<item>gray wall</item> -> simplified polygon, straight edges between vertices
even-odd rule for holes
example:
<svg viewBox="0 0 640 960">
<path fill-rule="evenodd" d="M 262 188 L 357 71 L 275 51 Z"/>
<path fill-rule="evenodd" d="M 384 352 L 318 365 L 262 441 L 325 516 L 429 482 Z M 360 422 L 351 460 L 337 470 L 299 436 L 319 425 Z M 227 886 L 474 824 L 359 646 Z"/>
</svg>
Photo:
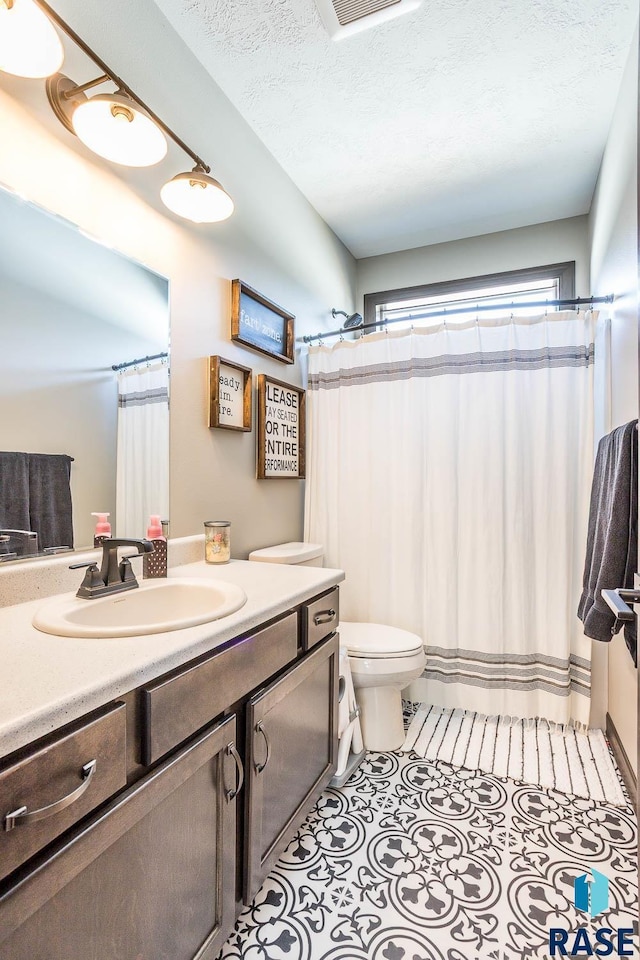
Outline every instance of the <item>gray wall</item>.
<svg viewBox="0 0 640 960">
<path fill-rule="evenodd" d="M 611 311 L 611 362 L 610 429 L 638 417 L 638 284 L 637 182 L 638 36 L 635 32 L 600 172 L 589 221 L 593 294 L 616 293 L 616 299 Z M 632 766 L 636 770 L 637 713 L 636 702 L 636 671 L 620 633 L 608 646 L 595 652 L 602 658 L 608 656 L 608 710 L 622 741 Z"/>
<path fill-rule="evenodd" d="M 138 0 L 134 18 L 128 0 L 110 2 L 107 23 L 103 6 L 78 0 L 61 0 L 55 7 L 162 117 L 214 165 L 212 171 L 233 196 L 237 211 L 227 223 L 209 226 L 189 226 L 168 214 L 159 200 L 160 185 L 173 174 L 189 167 L 184 156 L 174 147 L 161 166 L 144 171 L 121 171 L 95 158 L 51 119 L 40 85 L 0 76 L 0 126 L 3 130 L 0 180 L 170 279 L 171 318 L 171 535 L 182 536 L 200 532 L 205 519 L 229 519 L 233 525 L 233 556 L 245 557 L 252 548 L 302 536 L 303 484 L 295 480 L 255 480 L 255 435 L 207 428 L 207 357 L 214 353 L 291 383 L 302 383 L 302 365 L 287 366 L 231 343 L 229 336 L 231 278 L 239 277 L 295 314 L 297 335 L 327 326 L 331 306 L 353 309 L 355 292 L 355 262 L 168 25 L 152 0 Z"/>
<path fill-rule="evenodd" d="M 358 309 L 362 310 L 363 294 L 407 286 L 477 276 L 492 273 L 572 260 L 576 260 L 576 293 L 581 296 L 589 295 L 589 259 L 587 217 L 582 216 L 413 249 L 365 259 L 358 261 L 357 284 Z"/>
</svg>

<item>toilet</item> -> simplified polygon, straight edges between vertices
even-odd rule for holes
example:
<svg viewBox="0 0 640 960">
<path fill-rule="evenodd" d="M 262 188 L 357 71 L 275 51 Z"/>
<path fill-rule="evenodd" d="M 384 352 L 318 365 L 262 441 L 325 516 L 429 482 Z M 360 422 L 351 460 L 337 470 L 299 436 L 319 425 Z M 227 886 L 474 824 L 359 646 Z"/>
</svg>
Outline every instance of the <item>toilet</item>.
<svg viewBox="0 0 640 960">
<path fill-rule="evenodd" d="M 364 747 L 371 751 L 387 751 L 399 749 L 405 740 L 401 691 L 422 674 L 426 664 L 426 656 L 422 639 L 414 634 L 400 628 L 374 623 L 341 621 L 339 628 L 341 644 L 347 650 L 350 669 L 359 709 Z M 263 562 L 323 566 L 323 547 L 315 543 L 290 542 L 254 551 L 249 556 L 249 560 Z"/>
</svg>

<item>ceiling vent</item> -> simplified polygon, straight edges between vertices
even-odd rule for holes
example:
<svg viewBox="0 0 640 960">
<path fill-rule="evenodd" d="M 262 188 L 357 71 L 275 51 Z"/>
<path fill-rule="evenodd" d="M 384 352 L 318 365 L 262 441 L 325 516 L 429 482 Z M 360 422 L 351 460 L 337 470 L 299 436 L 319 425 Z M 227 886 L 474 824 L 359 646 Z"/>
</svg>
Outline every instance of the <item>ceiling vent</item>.
<svg viewBox="0 0 640 960">
<path fill-rule="evenodd" d="M 316 0 L 317 5 L 324 24 L 332 39 L 339 40 L 379 24 L 415 9 L 420 5 L 421 0 Z"/>
</svg>

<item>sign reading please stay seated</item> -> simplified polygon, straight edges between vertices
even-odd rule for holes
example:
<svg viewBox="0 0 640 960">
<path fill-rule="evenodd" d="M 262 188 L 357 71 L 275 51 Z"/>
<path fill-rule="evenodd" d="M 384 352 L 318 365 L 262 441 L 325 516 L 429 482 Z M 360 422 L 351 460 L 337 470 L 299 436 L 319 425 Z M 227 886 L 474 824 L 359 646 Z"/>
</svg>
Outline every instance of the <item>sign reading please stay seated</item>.
<svg viewBox="0 0 640 960">
<path fill-rule="evenodd" d="M 258 433 L 259 443 L 258 474 L 259 478 L 304 478 L 304 459 L 305 433 L 304 426 L 305 404 L 305 392 L 299 388 L 275 381 L 263 375 L 259 379 L 259 420 Z"/>
</svg>

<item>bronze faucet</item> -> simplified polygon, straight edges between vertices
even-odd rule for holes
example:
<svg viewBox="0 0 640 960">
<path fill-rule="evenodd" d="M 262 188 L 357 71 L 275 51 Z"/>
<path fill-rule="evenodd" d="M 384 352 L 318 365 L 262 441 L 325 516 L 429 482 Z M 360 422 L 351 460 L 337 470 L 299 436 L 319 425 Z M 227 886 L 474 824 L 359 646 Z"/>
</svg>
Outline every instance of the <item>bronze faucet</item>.
<svg viewBox="0 0 640 960">
<path fill-rule="evenodd" d="M 99 571 L 96 563 L 70 565 L 70 569 L 87 567 L 83 581 L 77 592 L 76 596 L 88 599 L 117 593 L 136 588 L 139 586 L 130 562 L 130 557 L 153 551 L 153 544 L 150 540 L 142 539 L 108 538 L 101 543 L 103 551 L 101 565 Z M 136 547 L 138 553 L 126 555 L 118 561 L 118 547 Z"/>
</svg>

